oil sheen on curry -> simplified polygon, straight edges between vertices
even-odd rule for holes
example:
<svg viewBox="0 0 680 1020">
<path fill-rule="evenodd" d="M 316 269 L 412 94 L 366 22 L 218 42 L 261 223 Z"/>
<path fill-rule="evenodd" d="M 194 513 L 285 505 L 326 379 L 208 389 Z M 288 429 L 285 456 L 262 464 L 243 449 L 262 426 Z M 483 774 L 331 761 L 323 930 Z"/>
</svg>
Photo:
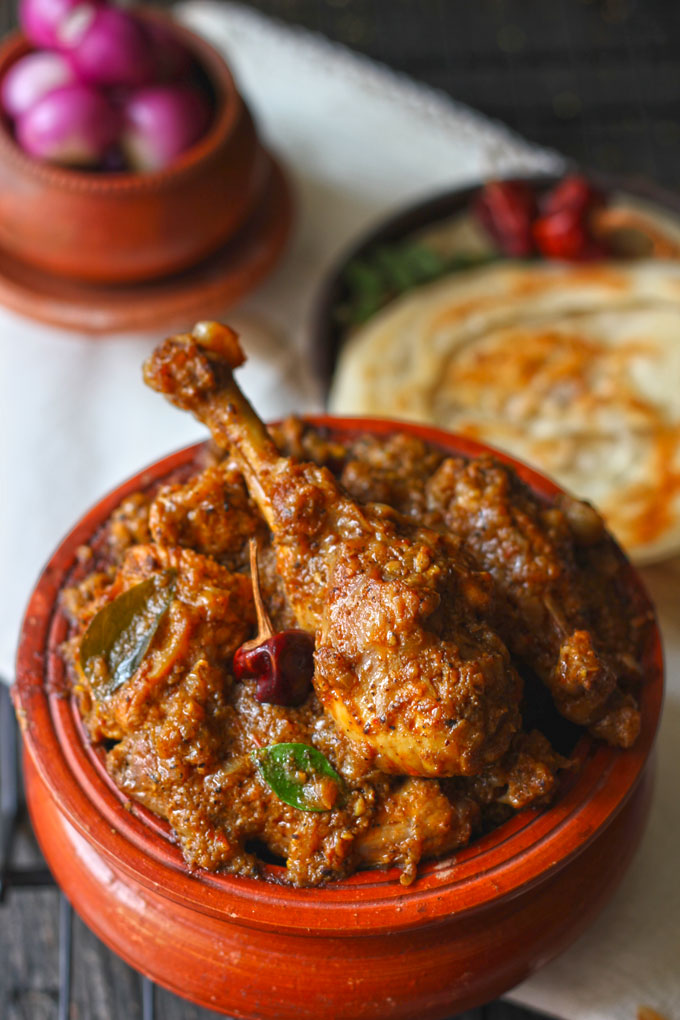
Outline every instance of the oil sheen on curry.
<svg viewBox="0 0 680 1020">
<path fill-rule="evenodd" d="M 252 876 L 262 873 L 262 862 L 285 864 L 287 881 L 299 886 L 318 885 L 367 867 L 398 866 L 405 884 L 414 879 L 419 860 L 450 853 L 527 806 L 547 806 L 572 764 L 568 756 L 583 731 L 624 749 L 636 741 L 640 723 L 637 699 L 648 608 L 628 578 L 628 565 L 590 506 L 565 496 L 550 504 L 533 493 L 508 466 L 490 457 L 455 458 L 406 434 L 358 436 L 343 442 L 294 418 L 270 432 L 263 426 L 234 381 L 233 370 L 244 361 L 236 334 L 223 325 L 201 322 L 192 333 L 165 340 L 145 364 L 145 382 L 207 425 L 214 441 L 192 474 L 126 499 L 88 551 L 88 575 L 62 600 L 74 626 L 65 653 L 81 713 L 92 742 L 105 750 L 107 770 L 124 795 L 168 820 L 189 866 Z"/>
</svg>

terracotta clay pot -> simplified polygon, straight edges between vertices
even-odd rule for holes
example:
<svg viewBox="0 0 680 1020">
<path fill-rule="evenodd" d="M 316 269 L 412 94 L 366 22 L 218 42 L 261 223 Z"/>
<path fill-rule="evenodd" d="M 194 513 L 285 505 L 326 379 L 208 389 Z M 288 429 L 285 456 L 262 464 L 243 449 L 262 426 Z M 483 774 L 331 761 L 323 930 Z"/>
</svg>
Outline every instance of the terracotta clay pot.
<svg viewBox="0 0 680 1020">
<path fill-rule="evenodd" d="M 27 156 L 15 143 L 8 122 L 0 120 L 0 247 L 28 264 L 61 277 L 110 284 L 155 278 L 177 272 L 207 257 L 232 237 L 252 212 L 267 182 L 269 162 L 259 143 L 253 122 L 224 60 L 208 43 L 173 21 L 173 30 L 191 51 L 208 78 L 214 95 L 214 116 L 205 135 L 164 170 L 146 174 L 90 172 L 56 166 Z M 16 32 L 0 46 L 0 79 L 14 62 L 31 49 L 24 37 Z M 158 13 L 143 12 L 147 20 L 168 20 Z"/>
<path fill-rule="evenodd" d="M 28 803 L 38 839 L 55 876 L 81 916 L 104 941 L 132 965 L 171 990 L 202 1005 L 238 1017 L 274 1020 L 387 1018 L 443 1018 L 496 997 L 560 952 L 588 925 L 617 887 L 642 834 L 651 795 L 653 744 L 662 702 L 662 655 L 657 627 L 645 652 L 641 735 L 632 750 L 621 751 L 582 737 L 574 752 L 579 766 L 563 782 L 559 796 L 548 810 L 527 809 L 451 858 L 426 864 L 410 887 L 400 885 L 397 871 L 366 871 L 324 888 L 300 890 L 276 883 L 283 870 L 266 865 L 264 879 L 257 880 L 188 870 L 166 824 L 144 809 L 125 800 L 106 775 L 101 756 L 89 745 L 70 694 L 58 648 L 69 627 L 58 606 L 59 590 L 82 574 L 76 551 L 99 530 L 122 497 L 192 469 L 199 446 L 168 457 L 121 486 L 85 515 L 52 557 L 30 600 L 23 628 L 14 698 L 24 736 Z M 484 447 L 436 429 L 379 421 L 317 418 L 340 439 L 359 432 L 383 434 L 404 430 L 455 454 L 477 455 Z M 559 490 L 550 482 L 520 464 L 519 473 L 539 493 L 549 498 Z M 641 586 L 631 567 L 630 585 Z"/>
</svg>

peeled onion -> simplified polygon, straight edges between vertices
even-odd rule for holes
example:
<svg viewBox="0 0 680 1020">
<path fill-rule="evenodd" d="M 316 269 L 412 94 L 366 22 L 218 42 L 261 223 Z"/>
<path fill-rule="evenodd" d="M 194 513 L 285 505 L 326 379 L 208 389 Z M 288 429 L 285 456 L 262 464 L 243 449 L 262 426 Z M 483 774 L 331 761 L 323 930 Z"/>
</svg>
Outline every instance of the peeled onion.
<svg viewBox="0 0 680 1020">
<path fill-rule="evenodd" d="M 74 81 L 74 74 L 68 61 L 61 55 L 57 53 L 37 51 L 22 57 L 12 65 L 2 80 L 0 95 L 3 109 L 12 117 L 17 117 L 25 112 L 46 93 Z"/>
<path fill-rule="evenodd" d="M 101 0 L 21 0 L 19 8 L 19 18 L 22 29 L 30 42 L 39 47 L 56 48 L 67 45 L 72 36 L 81 34 L 93 19 L 96 8 L 100 6 Z"/>
<path fill-rule="evenodd" d="M 82 84 L 70 84 L 47 93 L 16 121 L 16 137 L 19 144 L 29 155 L 45 160 L 71 166 L 95 166 L 100 163 L 106 151 L 117 139 L 120 129 L 120 113 L 110 101 L 95 88 Z"/>
<path fill-rule="evenodd" d="M 153 86 L 137 90 L 131 94 L 124 107 L 125 125 L 121 140 L 132 169 L 148 171 L 163 169 L 201 137 L 210 121 L 211 109 L 207 97 L 195 88 L 179 85 L 162 86 Z"/>
<path fill-rule="evenodd" d="M 77 77 L 87 83 L 104 86 L 139 86 L 151 81 L 154 75 L 154 65 L 151 41 L 143 25 L 131 14 L 113 7 L 99 7 L 84 31 L 70 42 L 67 51 Z"/>
<path fill-rule="evenodd" d="M 17 143 L 32 157 L 67 165 L 95 167 L 107 171 L 126 169 L 148 171 L 163 169 L 201 137 L 210 123 L 212 108 L 209 96 L 196 82 L 197 61 L 169 22 L 141 18 L 104 0 L 19 0 L 21 25 L 30 42 L 41 49 L 18 60 L 0 83 L 0 105 L 13 121 Z"/>
</svg>

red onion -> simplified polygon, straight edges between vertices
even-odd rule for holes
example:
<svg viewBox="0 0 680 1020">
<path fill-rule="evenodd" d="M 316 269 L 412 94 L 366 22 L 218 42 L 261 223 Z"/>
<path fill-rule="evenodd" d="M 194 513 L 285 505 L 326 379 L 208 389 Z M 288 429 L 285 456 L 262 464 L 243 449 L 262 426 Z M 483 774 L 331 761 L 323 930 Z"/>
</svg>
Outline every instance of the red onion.
<svg viewBox="0 0 680 1020">
<path fill-rule="evenodd" d="M 65 85 L 45 95 L 16 121 L 16 135 L 18 143 L 31 156 L 65 165 L 96 166 L 101 160 L 105 152 L 117 138 L 120 128 L 120 114 L 104 95 L 93 87 L 81 84 Z"/>
<path fill-rule="evenodd" d="M 193 87 L 178 85 L 144 87 L 132 93 L 124 107 L 125 121 L 122 143 L 132 168 L 137 170 L 152 171 L 164 168 L 189 147 L 205 132 L 210 118 L 210 105 L 204 94 Z"/>
<path fill-rule="evenodd" d="M 156 83 L 178 81 L 190 72 L 193 64 L 193 58 L 187 47 L 182 43 L 171 25 L 167 25 L 161 22 L 151 21 L 145 23 L 145 28 L 152 47 L 152 57 L 155 70 L 154 76 Z"/>
<path fill-rule="evenodd" d="M 74 74 L 68 62 L 61 54 L 37 51 L 26 55 L 13 64 L 2 80 L 0 91 L 0 97 L 4 110 L 12 117 L 17 117 L 25 112 L 46 93 L 74 81 Z"/>
<path fill-rule="evenodd" d="M 58 48 L 69 43 L 71 36 L 81 34 L 94 17 L 95 10 L 100 4 L 102 0 L 21 0 L 19 10 L 20 23 L 26 36 L 37 47 Z"/>
<path fill-rule="evenodd" d="M 68 47 L 68 54 L 78 78 L 91 84 L 107 86 L 140 86 L 152 80 L 154 71 L 151 41 L 143 26 L 133 15 L 112 7 L 99 7 L 83 33 L 71 41 Z"/>
</svg>

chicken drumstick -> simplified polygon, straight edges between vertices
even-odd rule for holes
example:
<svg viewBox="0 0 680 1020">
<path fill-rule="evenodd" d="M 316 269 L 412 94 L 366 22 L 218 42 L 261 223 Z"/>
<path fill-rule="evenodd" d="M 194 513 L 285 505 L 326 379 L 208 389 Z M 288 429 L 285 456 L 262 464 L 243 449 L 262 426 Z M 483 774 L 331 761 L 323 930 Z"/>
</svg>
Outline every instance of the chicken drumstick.
<svg viewBox="0 0 680 1020">
<path fill-rule="evenodd" d="M 233 380 L 232 370 L 245 361 L 235 332 L 217 323 L 199 323 L 191 333 L 170 338 L 158 347 L 144 366 L 145 382 L 208 425 L 217 444 L 234 452 L 251 494 L 271 529 L 277 550 L 277 565 L 300 625 L 316 632 L 314 689 L 340 730 L 360 745 L 382 771 L 423 776 L 472 775 L 502 756 L 520 723 L 521 682 L 502 640 L 480 619 L 492 599 L 490 576 L 475 570 L 455 539 L 418 526 L 382 504 L 358 505 L 343 491 L 327 469 L 282 457 L 267 431 Z"/>
</svg>

